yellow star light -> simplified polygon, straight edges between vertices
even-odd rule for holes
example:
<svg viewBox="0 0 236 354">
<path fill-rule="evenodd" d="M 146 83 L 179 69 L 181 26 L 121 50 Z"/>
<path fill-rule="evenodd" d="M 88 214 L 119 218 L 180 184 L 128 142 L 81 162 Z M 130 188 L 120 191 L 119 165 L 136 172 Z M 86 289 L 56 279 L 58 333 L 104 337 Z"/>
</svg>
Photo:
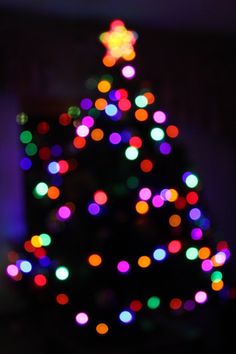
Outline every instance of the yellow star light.
<svg viewBox="0 0 236 354">
<path fill-rule="evenodd" d="M 108 67 L 112 66 L 121 58 L 127 61 L 132 61 L 135 57 L 134 45 L 137 39 L 137 33 L 133 31 L 127 30 L 122 20 L 113 20 L 110 25 L 110 30 L 101 34 L 99 38 L 101 42 L 102 42 L 106 49 L 106 53 L 103 59 L 103 64 Z"/>
</svg>

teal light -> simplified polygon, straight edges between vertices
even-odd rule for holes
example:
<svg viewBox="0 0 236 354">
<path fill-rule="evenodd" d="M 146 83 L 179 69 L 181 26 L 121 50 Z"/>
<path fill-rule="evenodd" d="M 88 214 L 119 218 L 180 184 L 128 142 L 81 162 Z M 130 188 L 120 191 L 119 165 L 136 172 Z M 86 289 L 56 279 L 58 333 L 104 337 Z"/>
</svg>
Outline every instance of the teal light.
<svg viewBox="0 0 236 354">
<path fill-rule="evenodd" d="M 187 249 L 186 252 L 186 258 L 190 260 L 196 260 L 194 259 L 198 258 L 198 249 L 194 247 L 191 247 Z"/>
<path fill-rule="evenodd" d="M 160 128 L 156 127 L 152 129 L 150 133 L 151 137 L 154 141 L 160 141 L 164 138 L 165 134 L 163 130 Z"/>
<path fill-rule="evenodd" d="M 147 106 L 148 102 L 147 98 L 144 95 L 140 95 L 135 98 L 135 102 L 136 106 L 140 107 L 138 108 L 143 108 Z"/>
<path fill-rule="evenodd" d="M 214 282 L 218 282 L 222 280 L 223 276 L 221 272 L 219 271 L 214 271 L 211 275 L 211 281 Z"/>
<path fill-rule="evenodd" d="M 44 233 L 43 233 L 39 235 L 41 243 L 42 243 L 42 246 L 49 246 L 51 243 L 51 238 L 48 234 Z"/>
<path fill-rule="evenodd" d="M 37 184 L 34 190 L 36 194 L 40 197 L 42 197 L 46 195 L 48 191 L 48 185 L 46 183 L 42 182 L 41 182 Z"/>
<path fill-rule="evenodd" d="M 128 160 L 135 160 L 138 156 L 139 153 L 137 148 L 133 147 L 134 146 L 129 146 L 125 151 L 125 155 Z"/>
<path fill-rule="evenodd" d="M 65 280 L 67 279 L 69 275 L 69 271 L 66 267 L 62 266 L 61 266 L 57 268 L 55 273 L 56 277 L 60 280 Z"/>
<path fill-rule="evenodd" d="M 187 176 L 185 182 L 186 184 L 189 188 L 193 188 L 197 186 L 199 181 L 198 182 L 198 177 L 196 175 L 192 174 L 191 174 Z"/>
</svg>

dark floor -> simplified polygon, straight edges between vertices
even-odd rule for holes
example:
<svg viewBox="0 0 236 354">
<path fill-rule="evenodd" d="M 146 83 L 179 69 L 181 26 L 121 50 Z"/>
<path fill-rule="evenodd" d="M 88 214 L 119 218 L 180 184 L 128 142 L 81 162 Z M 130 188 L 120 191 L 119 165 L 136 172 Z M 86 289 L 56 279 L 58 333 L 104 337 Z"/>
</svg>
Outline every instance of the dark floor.
<svg viewBox="0 0 236 354">
<path fill-rule="evenodd" d="M 22 298 L 19 302 L 18 294 L 4 291 L 4 296 L 1 297 L 0 346 L 0 354 L 47 354 L 51 353 L 56 354 L 106 354 L 180 354 L 210 354 L 233 353 L 229 348 L 230 344 L 234 345 L 234 320 L 236 316 L 236 300 L 228 300 L 217 305 L 210 307 L 201 308 L 200 312 L 190 320 L 176 319 L 169 321 L 165 319 L 161 319 L 154 330 L 138 335 L 125 333 L 99 337 L 82 334 L 74 324 L 63 317 L 62 313 L 58 309 L 47 307 L 35 307 L 25 302 Z M 3 293 L 3 287 L 0 292 Z M 229 324 L 233 321 L 233 325 Z"/>
</svg>

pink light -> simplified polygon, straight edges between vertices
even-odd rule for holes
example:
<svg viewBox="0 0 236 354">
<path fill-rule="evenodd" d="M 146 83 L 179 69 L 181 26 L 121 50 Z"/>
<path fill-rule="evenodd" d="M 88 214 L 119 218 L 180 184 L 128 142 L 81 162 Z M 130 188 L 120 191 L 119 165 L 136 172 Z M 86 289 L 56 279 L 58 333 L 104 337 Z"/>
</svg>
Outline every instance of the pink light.
<svg viewBox="0 0 236 354">
<path fill-rule="evenodd" d="M 202 270 L 206 272 L 210 271 L 213 267 L 212 261 L 208 259 L 207 259 L 203 261 L 201 265 Z"/>
<path fill-rule="evenodd" d="M 195 295 L 195 301 L 198 303 L 202 304 L 202 303 L 206 302 L 207 298 L 207 296 L 206 292 L 202 291 L 198 291 Z"/>
<path fill-rule="evenodd" d="M 12 264 L 8 266 L 6 270 L 9 276 L 14 277 L 18 275 L 19 271 L 18 267 L 15 265 Z"/>
<path fill-rule="evenodd" d="M 128 272 L 128 271 L 130 268 L 130 266 L 128 262 L 126 261 L 120 261 L 117 266 L 118 271 L 122 273 L 124 273 Z"/>
<path fill-rule="evenodd" d="M 139 193 L 139 195 L 140 199 L 145 200 L 145 201 L 150 199 L 152 195 L 152 193 L 150 189 L 148 188 L 142 188 Z"/>
<path fill-rule="evenodd" d="M 89 130 L 88 126 L 81 124 L 83 125 L 78 126 L 76 130 L 77 135 L 81 137 L 85 137 L 89 134 Z"/>
<path fill-rule="evenodd" d="M 133 66 L 128 65 L 122 68 L 122 73 L 125 78 L 130 79 L 134 77 L 135 75 L 135 70 Z"/>
<path fill-rule="evenodd" d="M 94 124 L 94 119 L 90 116 L 85 116 L 82 120 L 82 125 L 84 125 L 88 127 L 89 128 L 91 128 Z"/>
<path fill-rule="evenodd" d="M 152 199 L 152 203 L 154 207 L 158 208 L 162 207 L 163 203 L 164 205 L 164 200 L 162 199 L 160 195 L 155 195 Z"/>
<path fill-rule="evenodd" d="M 77 314 L 76 317 L 76 322 L 80 325 L 84 325 L 88 322 L 88 318 L 89 319 L 87 314 L 83 312 L 81 312 Z"/>
<path fill-rule="evenodd" d="M 60 207 L 57 213 L 59 217 L 59 218 L 64 220 L 67 219 L 71 216 L 71 212 L 70 208 L 66 206 L 61 206 L 63 207 Z"/>
<path fill-rule="evenodd" d="M 157 123 L 164 123 L 166 120 L 166 116 L 164 112 L 160 111 L 155 111 L 157 112 L 154 112 L 153 116 L 153 120 Z"/>
</svg>

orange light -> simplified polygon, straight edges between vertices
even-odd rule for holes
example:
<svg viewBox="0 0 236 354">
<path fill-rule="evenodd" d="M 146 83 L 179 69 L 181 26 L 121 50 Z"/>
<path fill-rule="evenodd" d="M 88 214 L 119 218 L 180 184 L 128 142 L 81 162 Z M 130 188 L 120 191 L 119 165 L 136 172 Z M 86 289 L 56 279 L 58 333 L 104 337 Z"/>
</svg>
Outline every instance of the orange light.
<svg viewBox="0 0 236 354">
<path fill-rule="evenodd" d="M 155 96 L 150 92 L 145 92 L 144 95 L 147 99 L 148 100 L 148 104 L 150 104 L 154 103 L 155 99 Z"/>
<path fill-rule="evenodd" d="M 224 286 L 224 282 L 221 280 L 217 282 L 212 282 L 211 286 L 214 291 L 220 291 Z"/>
<path fill-rule="evenodd" d="M 75 137 L 73 141 L 73 145 L 76 147 L 74 148 L 81 149 L 84 147 L 85 147 L 86 143 L 86 139 L 83 137 L 78 136 L 76 137 Z"/>
<path fill-rule="evenodd" d="M 179 130 L 176 126 L 172 125 L 169 125 L 166 129 L 166 134 L 171 138 L 176 138 L 179 134 Z"/>
<path fill-rule="evenodd" d="M 97 87 L 100 92 L 104 93 L 108 92 L 111 88 L 111 86 L 110 82 L 106 80 L 103 80 L 99 82 Z"/>
<path fill-rule="evenodd" d="M 109 328 L 107 324 L 103 323 L 99 323 L 96 327 L 96 329 L 97 333 L 102 335 L 106 334 L 109 330 Z"/>
<path fill-rule="evenodd" d="M 206 259 L 210 256 L 211 252 L 211 250 L 207 247 L 203 247 L 199 249 L 198 253 L 198 257 L 201 259 Z"/>
<path fill-rule="evenodd" d="M 107 105 L 107 103 L 106 99 L 102 98 L 98 98 L 95 102 L 95 106 L 97 110 L 101 110 L 101 111 L 105 109 Z"/>
<path fill-rule="evenodd" d="M 139 257 L 138 261 L 138 265 L 142 268 L 147 268 L 149 265 L 150 267 L 151 261 L 150 257 L 146 256 L 142 256 L 140 257 Z"/>
<path fill-rule="evenodd" d="M 90 265 L 95 267 L 99 266 L 102 262 L 102 259 L 100 255 L 97 254 L 93 254 L 88 257 L 88 261 Z"/>
<path fill-rule="evenodd" d="M 111 56 L 107 55 L 103 57 L 103 62 L 104 66 L 109 67 L 110 67 L 114 66 L 116 62 L 115 58 L 114 58 Z"/>
<path fill-rule="evenodd" d="M 138 213 L 141 214 L 146 214 L 148 212 L 149 208 L 149 206 L 147 202 L 143 201 L 138 201 L 136 204 L 135 208 Z"/>
<path fill-rule="evenodd" d="M 174 227 L 178 227 L 181 223 L 181 217 L 179 215 L 175 214 L 174 214 L 169 218 L 169 222 L 170 226 Z"/>
<path fill-rule="evenodd" d="M 95 129 L 91 132 L 91 137 L 94 141 L 98 141 L 102 140 L 104 136 L 104 132 L 101 129 L 97 128 Z"/>
<path fill-rule="evenodd" d="M 144 121 L 148 119 L 148 114 L 147 110 L 140 108 L 139 110 L 138 108 L 135 112 L 135 118 L 139 121 Z"/>
<path fill-rule="evenodd" d="M 56 186 L 52 186 L 48 188 L 48 193 L 47 193 L 49 198 L 53 200 L 57 199 L 59 197 L 60 193 L 59 187 L 58 189 Z"/>
</svg>

